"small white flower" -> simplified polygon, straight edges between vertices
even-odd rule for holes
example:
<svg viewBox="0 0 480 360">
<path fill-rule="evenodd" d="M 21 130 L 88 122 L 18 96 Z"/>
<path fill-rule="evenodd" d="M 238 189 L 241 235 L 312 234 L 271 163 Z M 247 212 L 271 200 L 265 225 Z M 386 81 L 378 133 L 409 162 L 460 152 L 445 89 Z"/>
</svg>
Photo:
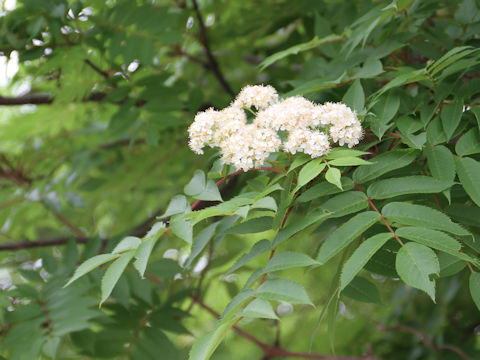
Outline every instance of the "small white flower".
<svg viewBox="0 0 480 360">
<path fill-rule="evenodd" d="M 325 133 L 321 132 L 318 130 L 311 130 L 304 128 L 300 128 L 294 130 L 290 132 L 287 140 L 283 146 L 285 151 L 294 154 L 297 152 L 302 152 L 307 154 L 314 158 L 322 156 L 326 154 L 330 151 L 330 145 L 328 137 Z"/>
<path fill-rule="evenodd" d="M 363 135 L 362 127 L 354 111 L 344 104 L 340 103 L 327 103 L 323 105 L 323 110 L 322 121 L 326 124 L 331 124 L 329 132 L 334 142 L 338 142 L 340 146 L 347 144 L 349 148 L 350 148 L 358 144 Z"/>
<path fill-rule="evenodd" d="M 244 108 L 249 108 L 253 107 L 257 109 L 264 109 L 278 101 L 278 95 L 276 90 L 272 86 L 254 85 L 250 85 L 244 87 L 237 96 L 233 104 L 235 107 Z"/>
</svg>

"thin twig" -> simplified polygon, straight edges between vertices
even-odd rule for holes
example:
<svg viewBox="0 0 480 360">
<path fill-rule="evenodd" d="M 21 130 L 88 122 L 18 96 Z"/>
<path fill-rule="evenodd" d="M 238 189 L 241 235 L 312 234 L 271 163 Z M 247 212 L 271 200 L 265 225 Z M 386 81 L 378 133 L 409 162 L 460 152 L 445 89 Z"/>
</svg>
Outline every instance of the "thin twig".
<svg viewBox="0 0 480 360">
<path fill-rule="evenodd" d="M 73 237 L 63 237 L 51 239 L 45 239 L 33 241 L 25 241 L 13 243 L 0 244 L 0 251 L 18 250 L 31 248 L 55 246 L 67 244 L 71 239 L 81 244 L 87 243 L 90 239 L 86 238 L 83 236 Z M 143 237 L 147 233 L 155 219 L 164 212 L 162 208 L 153 214 L 132 230 L 128 232 L 131 236 Z M 243 173 L 243 170 L 239 170 L 223 178 L 217 182 L 217 187 L 229 179 L 239 174 Z M 279 169 L 268 167 L 257 167 L 249 170 L 270 171 L 282 174 L 283 172 Z M 197 200 L 192 205 L 192 209 L 197 208 L 203 201 Z M 101 239 L 102 243 L 105 244 L 110 240 L 108 239 Z M 171 231 L 170 227 L 163 233 L 165 234 Z"/>
<path fill-rule="evenodd" d="M 62 223 L 78 238 L 85 238 L 85 236 L 84 232 L 74 225 L 66 218 L 55 210 L 47 206 L 44 207 L 51 212 L 55 217 L 58 220 Z"/>
<path fill-rule="evenodd" d="M 382 222 L 393 235 L 393 236 L 399 244 L 403 247 L 404 245 L 403 243 L 388 223 L 384 217 L 376 207 L 373 203 L 373 202 L 368 196 L 367 198 L 368 203 L 370 207 L 370 208 L 379 214 Z M 365 194 L 366 197 L 366 195 L 362 189 L 355 183 L 354 184 L 355 189 Z"/>
<path fill-rule="evenodd" d="M 222 73 L 210 47 L 207 36 L 207 30 L 204 23 L 198 4 L 196 0 L 192 0 L 193 7 L 199 24 L 200 32 L 200 41 L 204 48 L 208 59 L 209 68 L 215 76 L 223 88 L 229 95 L 234 96 L 234 92 Z"/>
<path fill-rule="evenodd" d="M 95 71 L 106 79 L 108 79 L 110 78 L 110 74 L 106 71 L 101 70 L 98 66 L 92 63 L 89 59 L 85 59 L 85 63 L 88 65 Z"/>
<path fill-rule="evenodd" d="M 378 324 L 378 329 L 383 332 L 400 331 L 407 332 L 414 335 L 428 348 L 436 352 L 443 350 L 449 350 L 454 352 L 458 354 L 462 359 L 467 360 L 472 360 L 472 358 L 459 348 L 453 345 L 449 344 L 442 345 L 437 347 L 428 336 L 422 332 L 414 328 L 408 326 L 402 325 L 398 325 L 390 327 L 384 327 Z"/>
<path fill-rule="evenodd" d="M 281 357 L 292 357 L 308 359 L 337 360 L 373 360 L 376 359 L 369 354 L 357 357 L 351 357 L 335 356 L 320 354 L 297 352 L 286 350 L 279 347 L 267 344 L 259 340 L 253 335 L 243 330 L 234 324 L 232 328 L 236 333 L 253 343 L 262 349 L 267 357 L 272 357 L 276 356 Z M 221 317 L 217 312 L 197 298 L 192 296 L 192 300 L 202 308 L 217 318 Z"/>
</svg>

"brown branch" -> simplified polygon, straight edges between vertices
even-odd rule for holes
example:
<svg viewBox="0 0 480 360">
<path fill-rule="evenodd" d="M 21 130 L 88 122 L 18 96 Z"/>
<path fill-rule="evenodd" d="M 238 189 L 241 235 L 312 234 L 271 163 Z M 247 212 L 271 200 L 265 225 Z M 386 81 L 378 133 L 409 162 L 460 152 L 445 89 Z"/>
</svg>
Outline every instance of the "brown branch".
<svg viewBox="0 0 480 360">
<path fill-rule="evenodd" d="M 74 225 L 66 218 L 55 210 L 45 205 L 45 206 L 55 217 L 58 220 L 62 223 L 78 238 L 84 238 L 85 234 L 79 228 Z"/>
<path fill-rule="evenodd" d="M 442 345 L 437 347 L 428 336 L 422 332 L 414 328 L 408 326 L 402 325 L 398 325 L 390 327 L 384 327 L 378 324 L 378 329 L 383 332 L 400 331 L 407 332 L 414 335 L 428 348 L 436 352 L 443 350 L 449 350 L 454 352 L 458 355 L 465 360 L 472 360 L 472 358 L 459 348 L 453 345 L 449 344 Z"/>
<path fill-rule="evenodd" d="M 5 106 L 28 105 L 37 105 L 52 104 L 54 99 L 50 94 L 42 93 L 29 93 L 14 97 L 6 97 L 0 96 L 0 106 Z M 105 98 L 107 94 L 101 92 L 97 93 L 93 93 L 82 101 L 86 102 L 100 102 Z"/>
<path fill-rule="evenodd" d="M 382 222 L 393 235 L 393 236 L 399 244 L 403 247 L 404 245 L 403 243 L 398 236 L 391 227 L 386 220 L 379 210 L 376 207 L 373 203 L 373 202 L 368 196 L 367 198 L 368 203 L 370 207 L 370 208 L 379 214 Z M 354 184 L 355 189 L 365 194 L 365 196 L 366 196 L 365 192 L 355 183 Z"/>
<path fill-rule="evenodd" d="M 92 63 L 89 59 L 85 59 L 85 63 L 88 65 L 95 71 L 106 79 L 108 79 L 110 78 L 110 74 L 106 71 L 101 70 L 98 66 Z"/>
<path fill-rule="evenodd" d="M 337 360 L 373 360 L 376 358 L 369 354 L 362 356 L 335 356 L 319 354 L 299 352 L 295 352 L 283 349 L 274 345 L 274 346 L 267 344 L 259 340 L 253 335 L 234 325 L 232 328 L 236 333 L 253 343 L 262 349 L 267 357 L 268 358 L 276 356 L 287 357 L 292 357 L 308 359 Z M 218 319 L 220 316 L 217 312 L 197 298 L 191 295 L 192 300 L 202 308 Z"/>
<path fill-rule="evenodd" d="M 204 23 L 203 18 L 199 9 L 198 5 L 197 0 L 192 0 L 192 2 L 200 28 L 200 41 L 204 48 L 208 59 L 209 68 L 217 79 L 223 88 L 229 95 L 233 96 L 235 95 L 232 89 L 222 73 L 209 45 L 207 35 L 207 30 Z"/>
</svg>

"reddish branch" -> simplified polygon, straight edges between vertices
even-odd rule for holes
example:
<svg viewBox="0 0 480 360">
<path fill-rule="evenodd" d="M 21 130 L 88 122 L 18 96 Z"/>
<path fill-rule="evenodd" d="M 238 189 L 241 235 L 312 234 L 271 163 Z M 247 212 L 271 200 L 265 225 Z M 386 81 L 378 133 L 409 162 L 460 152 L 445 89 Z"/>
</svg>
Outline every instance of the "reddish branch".
<svg viewBox="0 0 480 360">
<path fill-rule="evenodd" d="M 383 216 L 373 203 L 373 202 L 368 196 L 367 198 L 368 203 L 370 207 L 370 208 L 379 214 L 382 222 L 393 235 L 393 236 L 401 246 L 404 246 L 403 242 L 399 238 Z M 354 182 L 354 187 L 359 191 L 365 194 L 366 195 L 362 189 L 355 183 Z"/>
<path fill-rule="evenodd" d="M 278 357 L 292 357 L 308 359 L 337 360 L 374 360 L 375 358 L 371 353 L 363 356 L 335 356 L 319 354 L 289 351 L 276 346 L 267 344 L 259 340 L 253 335 L 234 325 L 232 328 L 236 333 L 245 338 L 259 347 L 264 351 L 265 358 Z M 212 315 L 217 318 L 221 317 L 218 313 L 206 304 L 196 297 L 192 297 L 193 301 Z"/>
</svg>

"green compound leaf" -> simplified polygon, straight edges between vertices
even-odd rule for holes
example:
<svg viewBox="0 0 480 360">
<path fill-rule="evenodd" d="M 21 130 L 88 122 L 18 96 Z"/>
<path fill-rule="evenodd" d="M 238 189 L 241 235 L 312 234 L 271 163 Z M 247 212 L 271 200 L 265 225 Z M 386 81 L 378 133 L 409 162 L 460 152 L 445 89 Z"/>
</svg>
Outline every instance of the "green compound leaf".
<svg viewBox="0 0 480 360">
<path fill-rule="evenodd" d="M 361 84 L 361 81 L 357 78 L 349 88 L 345 94 L 342 100 L 343 103 L 350 107 L 355 111 L 360 112 L 363 110 L 365 103 L 365 94 Z"/>
<path fill-rule="evenodd" d="M 306 304 L 314 306 L 304 288 L 300 285 L 290 280 L 284 279 L 274 279 L 272 280 L 267 280 L 257 289 L 256 294 L 257 297 L 263 299 L 268 300 L 285 301 L 296 304 Z"/>
<path fill-rule="evenodd" d="M 120 254 L 100 254 L 102 255 L 97 255 L 89 259 L 84 262 L 77 268 L 72 277 L 65 285 L 64 288 L 70 284 L 82 276 L 93 270 L 99 266 L 116 258 L 120 257 Z"/>
<path fill-rule="evenodd" d="M 444 107 L 440 115 L 444 131 L 447 136 L 448 141 L 452 136 L 459 124 L 463 113 L 463 101 L 457 98 L 454 103 L 449 106 Z"/>
<path fill-rule="evenodd" d="M 161 223 L 156 223 L 145 237 L 145 238 L 138 248 L 136 249 L 135 256 L 136 259 L 133 264 L 135 268 L 139 273 L 139 275 L 143 278 L 151 253 L 155 244 L 166 229 L 165 224 L 160 222 Z"/>
<path fill-rule="evenodd" d="M 480 163 L 472 158 L 464 157 L 466 158 L 455 158 L 455 162 L 458 175 L 460 181 L 464 188 L 467 193 L 477 206 L 480 206 Z"/>
<path fill-rule="evenodd" d="M 264 217 L 253 218 L 246 221 L 242 223 L 236 225 L 225 231 L 225 234 L 244 234 L 257 233 L 267 231 L 272 229 L 273 218 L 269 216 L 262 216 Z"/>
<path fill-rule="evenodd" d="M 297 190 L 312 180 L 320 174 L 322 170 L 327 166 L 320 157 L 311 161 L 304 166 L 301 170 L 298 177 L 297 187 L 296 188 Z"/>
<path fill-rule="evenodd" d="M 418 151 L 410 149 L 404 150 L 393 150 L 380 155 L 374 158 L 374 163 L 369 166 L 361 166 L 356 169 L 353 174 L 353 181 L 360 184 L 373 180 L 386 173 L 406 166 L 413 162 L 418 155 Z"/>
<path fill-rule="evenodd" d="M 435 303 L 435 281 L 431 279 L 431 275 L 439 275 L 440 267 L 437 257 L 433 250 L 423 245 L 412 242 L 409 242 L 402 247 L 397 254 L 396 261 L 396 269 L 401 279 L 407 284 L 418 289 L 425 291 Z"/>
<path fill-rule="evenodd" d="M 236 320 L 235 318 L 221 323 L 211 332 L 201 338 L 195 342 L 190 351 L 189 356 L 189 360 L 208 360 L 220 344 L 227 333 L 233 325 Z"/>
<path fill-rule="evenodd" d="M 325 157 L 326 159 L 331 160 L 339 159 L 347 157 L 348 158 L 357 157 L 370 154 L 367 152 L 361 151 L 359 150 L 340 147 L 336 147 L 331 150 Z"/>
<path fill-rule="evenodd" d="M 472 128 L 459 139 L 455 146 L 455 151 L 458 155 L 463 156 L 475 154 L 480 153 L 480 139 L 479 130 L 476 128 Z"/>
<path fill-rule="evenodd" d="M 174 215 L 178 214 L 182 214 L 186 212 L 189 207 L 187 201 L 186 197 L 183 195 L 175 195 L 171 200 L 169 204 L 165 213 L 161 216 L 158 218 L 160 219 Z"/>
<path fill-rule="evenodd" d="M 460 252 L 461 248 L 461 244 L 451 236 L 441 231 L 418 227 L 403 227 L 396 230 L 396 234 L 400 237 L 407 239 L 444 252 L 464 260 L 470 261 L 474 260 L 467 255 Z"/>
<path fill-rule="evenodd" d="M 190 181 L 184 188 L 184 193 L 189 196 L 193 196 L 198 195 L 205 190 L 206 185 L 206 181 L 205 174 L 202 170 L 196 170 L 194 174 L 194 175 Z"/>
<path fill-rule="evenodd" d="M 367 165 L 371 165 L 375 163 L 376 162 L 370 162 L 357 157 L 344 157 L 340 158 L 329 161 L 329 164 L 333 166 L 350 166 Z"/>
<path fill-rule="evenodd" d="M 316 37 L 308 42 L 299 44 L 271 55 L 264 60 L 260 65 L 260 70 L 263 70 L 272 64 L 288 56 L 301 52 L 315 48 L 328 43 L 337 41 L 342 38 L 342 35 L 331 34 L 325 37 L 319 39 Z"/>
<path fill-rule="evenodd" d="M 470 235 L 470 232 L 454 222 L 445 214 L 439 211 L 426 206 L 399 202 L 391 202 L 383 207 L 382 213 L 388 220 L 405 225 L 417 226 L 446 231 L 456 235 Z"/>
<path fill-rule="evenodd" d="M 207 201 L 222 201 L 220 193 L 217 186 L 213 180 L 206 180 L 205 173 L 201 170 L 196 170 L 193 177 L 188 184 L 184 187 L 184 191 L 186 195 L 191 196 L 197 199 Z"/>
<path fill-rule="evenodd" d="M 303 192 L 296 200 L 298 202 L 305 202 L 313 200 L 319 198 L 323 196 L 336 194 L 343 191 L 336 186 L 326 181 L 323 181 L 311 187 L 307 190 Z M 353 181 L 349 178 L 345 176 L 341 178 L 342 187 L 344 191 L 353 189 Z"/>
<path fill-rule="evenodd" d="M 329 260 L 336 255 L 352 242 L 355 239 L 374 224 L 380 220 L 380 215 L 377 213 L 372 211 L 369 211 L 358 214 L 350 219 L 328 237 L 322 245 L 316 260 L 322 264 L 326 263 Z"/>
<path fill-rule="evenodd" d="M 469 286 L 471 295 L 474 302 L 479 310 L 480 310 L 480 273 L 478 272 L 472 272 L 470 275 L 469 282 Z"/>
<path fill-rule="evenodd" d="M 132 236 L 128 236 L 121 240 L 115 247 L 112 251 L 113 254 L 118 254 L 129 250 L 133 250 L 138 248 L 138 247 L 141 243 L 141 239 L 137 237 Z"/>
<path fill-rule="evenodd" d="M 467 266 L 467 262 L 458 258 L 454 256 L 443 252 L 438 252 L 438 258 L 440 266 L 440 277 L 447 277 L 456 274 L 462 270 Z"/>
<path fill-rule="evenodd" d="M 356 276 L 346 287 L 343 291 L 343 295 L 344 295 L 358 301 L 363 302 L 372 303 L 381 305 L 382 303 L 379 291 L 375 284 L 370 281 L 364 277 Z"/>
<path fill-rule="evenodd" d="M 456 173 L 455 168 L 455 164 L 454 160 L 453 155 L 450 150 L 446 147 L 442 145 L 432 146 L 427 145 L 425 149 L 425 154 L 427 158 L 427 164 L 431 173 L 433 177 L 439 180 L 448 181 L 453 181 Z M 448 190 L 443 193 L 447 196 L 447 199 L 450 199 L 450 190 Z"/>
<path fill-rule="evenodd" d="M 330 183 L 336 186 L 341 190 L 343 190 L 341 182 L 341 173 L 339 169 L 332 167 L 330 167 L 327 171 L 325 175 L 325 179 Z"/>
<path fill-rule="evenodd" d="M 319 264 L 308 256 L 304 254 L 295 252 L 282 252 L 273 257 L 267 264 L 264 270 L 267 273 L 286 269 L 290 268 L 301 267 L 305 267 Z"/>
<path fill-rule="evenodd" d="M 171 228 L 173 233 L 185 241 L 189 244 L 192 244 L 193 232 L 193 226 L 191 222 L 187 219 L 183 219 L 181 215 L 176 215 L 172 220 L 170 223 Z"/>
<path fill-rule="evenodd" d="M 367 199 L 364 193 L 356 191 L 352 191 L 348 192 L 344 192 L 326 201 L 319 209 L 287 226 L 281 231 L 277 235 L 274 240 L 273 246 L 277 246 L 281 243 L 307 227 L 316 223 L 320 223 L 328 218 L 334 218 L 339 217 L 360 211 L 368 207 Z"/>
<path fill-rule="evenodd" d="M 249 318 L 259 318 L 274 319 L 278 319 L 278 318 L 273 309 L 271 303 L 263 299 L 257 298 L 248 304 L 240 314 L 241 316 Z"/>
<path fill-rule="evenodd" d="M 345 263 L 343 267 L 340 279 L 340 291 L 343 291 L 350 282 L 358 274 L 371 258 L 389 239 L 393 238 L 393 234 L 389 233 L 380 233 L 369 238 L 362 243 Z"/>
<path fill-rule="evenodd" d="M 437 193 L 450 188 L 453 184 L 453 182 L 434 179 L 433 177 L 423 176 L 416 175 L 418 176 L 411 176 L 388 179 L 378 181 L 369 186 L 367 193 L 368 196 L 373 199 L 385 199 L 397 196 L 409 194 Z"/>
<path fill-rule="evenodd" d="M 290 165 L 290 166 L 288 169 L 287 174 L 294 170 L 295 169 L 311 160 L 311 156 L 303 153 L 298 153 L 298 154 Z"/>
<path fill-rule="evenodd" d="M 101 286 L 101 298 L 100 305 L 109 297 L 113 289 L 123 273 L 125 269 L 134 256 L 135 254 L 135 250 L 132 250 L 126 253 L 125 253 L 111 264 L 106 271 L 102 279 Z"/>
<path fill-rule="evenodd" d="M 271 242 L 265 239 L 263 239 L 254 244 L 249 252 L 241 256 L 228 271 L 227 274 L 231 273 L 242 267 L 244 265 L 258 256 L 271 248 Z"/>
</svg>

